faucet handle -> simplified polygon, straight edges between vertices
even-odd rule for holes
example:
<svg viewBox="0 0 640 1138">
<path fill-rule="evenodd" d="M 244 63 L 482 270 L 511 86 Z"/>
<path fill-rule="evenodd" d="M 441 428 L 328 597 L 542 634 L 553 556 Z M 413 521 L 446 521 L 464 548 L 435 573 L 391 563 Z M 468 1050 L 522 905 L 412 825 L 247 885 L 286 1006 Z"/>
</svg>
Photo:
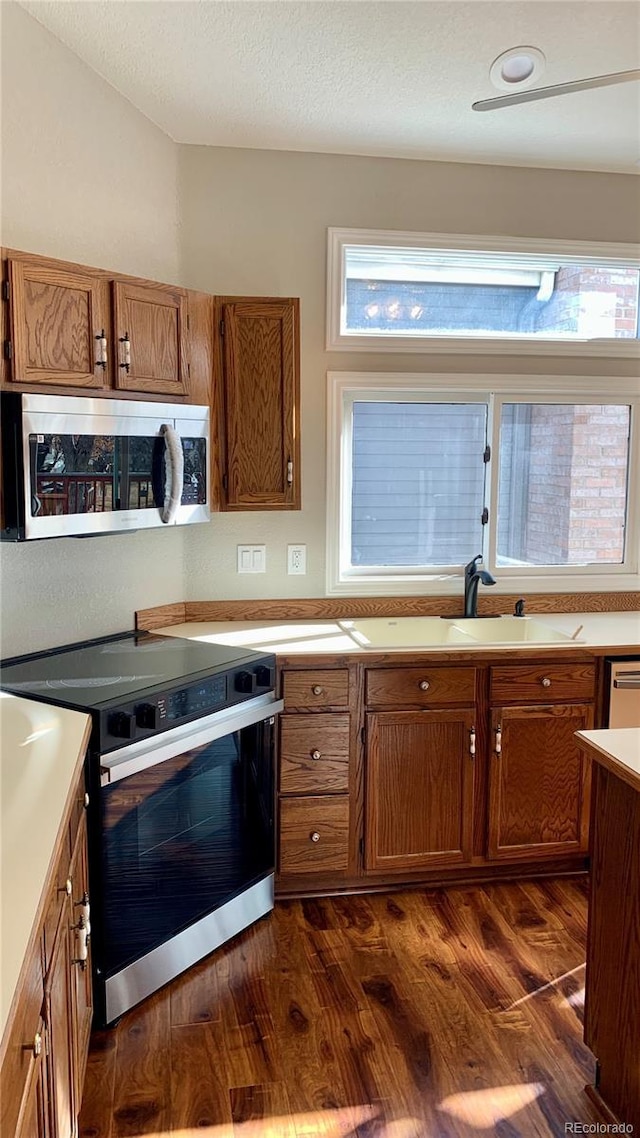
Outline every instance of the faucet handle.
<svg viewBox="0 0 640 1138">
<path fill-rule="evenodd" d="M 472 575 L 475 571 L 478 564 L 482 562 L 483 558 L 482 553 L 477 555 L 466 565 L 464 570 L 465 576 Z"/>
<path fill-rule="evenodd" d="M 516 601 L 514 608 L 514 616 L 519 617 L 524 617 L 525 599 L 521 598 Z"/>
</svg>

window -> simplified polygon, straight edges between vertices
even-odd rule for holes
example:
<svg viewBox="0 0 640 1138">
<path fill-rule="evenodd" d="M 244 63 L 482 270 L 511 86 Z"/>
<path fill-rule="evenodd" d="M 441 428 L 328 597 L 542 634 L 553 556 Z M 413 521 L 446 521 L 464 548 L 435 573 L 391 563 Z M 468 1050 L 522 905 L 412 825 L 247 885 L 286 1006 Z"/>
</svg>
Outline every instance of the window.
<svg viewBox="0 0 640 1138">
<path fill-rule="evenodd" d="M 373 590 L 415 592 L 419 582 L 441 581 L 460 574 L 465 563 L 479 552 L 498 580 L 546 577 L 562 588 L 574 588 L 581 576 L 592 585 L 594 576 L 637 573 L 636 483 L 637 447 L 634 440 L 635 380 L 615 380 L 621 393 L 605 400 L 583 388 L 605 389 L 613 380 L 576 381 L 563 377 L 563 386 L 577 390 L 555 395 L 560 377 L 503 377 L 487 389 L 487 376 L 338 375 L 330 375 L 329 444 L 328 590 L 334 593 L 370 585 Z M 524 386 L 547 388 L 546 392 L 523 391 Z"/>
<path fill-rule="evenodd" d="M 386 351 L 520 351 L 583 354 L 638 354 L 640 253 L 634 246 L 608 247 L 572 243 L 454 237 L 446 235 L 379 233 L 365 231 L 329 230 L 328 348 Z"/>
</svg>

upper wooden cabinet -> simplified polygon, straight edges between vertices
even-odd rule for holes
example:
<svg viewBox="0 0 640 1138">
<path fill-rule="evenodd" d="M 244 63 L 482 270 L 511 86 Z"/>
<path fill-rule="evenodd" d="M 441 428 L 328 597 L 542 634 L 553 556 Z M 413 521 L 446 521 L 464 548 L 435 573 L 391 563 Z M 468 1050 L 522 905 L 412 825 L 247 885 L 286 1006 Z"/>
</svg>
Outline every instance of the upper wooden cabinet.
<svg viewBox="0 0 640 1138">
<path fill-rule="evenodd" d="M 202 294 L 190 294 L 184 289 L 135 278 L 119 277 L 104 270 L 5 251 L 3 323 L 3 383 L 62 389 L 90 388 L 95 394 L 135 393 L 142 397 L 177 397 L 185 399 L 193 391 L 193 402 L 209 403 L 212 393 L 213 298 L 203 305 Z M 190 297 L 194 306 L 195 378 L 190 382 L 190 358 L 192 346 L 189 331 Z"/>
<path fill-rule="evenodd" d="M 219 326 L 222 342 L 222 374 L 220 412 L 223 427 L 221 445 L 222 507 L 230 510 L 299 509 L 301 504 L 299 410 L 299 303 L 297 299 L 268 298 L 258 299 L 220 298 L 218 302 Z"/>
<path fill-rule="evenodd" d="M 113 283 L 114 321 L 116 352 L 114 371 L 116 389 L 149 393 L 184 396 L 188 394 L 188 368 L 186 344 L 187 316 L 187 290 L 150 284 L 139 284 L 117 279 Z"/>
<path fill-rule="evenodd" d="M 11 361 L 11 377 L 14 382 L 64 386 L 100 388 L 108 386 L 108 344 L 110 336 L 110 312 L 108 283 L 92 275 L 49 266 L 37 260 L 25 261 L 8 259 L 9 337 L 5 342 L 5 354 Z"/>
</svg>

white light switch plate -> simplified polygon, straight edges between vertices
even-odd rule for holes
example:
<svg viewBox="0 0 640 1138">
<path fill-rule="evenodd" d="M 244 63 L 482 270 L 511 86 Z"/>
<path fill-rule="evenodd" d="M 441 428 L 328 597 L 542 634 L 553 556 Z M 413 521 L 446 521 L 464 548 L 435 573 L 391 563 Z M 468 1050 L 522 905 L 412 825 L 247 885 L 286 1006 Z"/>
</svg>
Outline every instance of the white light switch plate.
<svg viewBox="0 0 640 1138">
<path fill-rule="evenodd" d="M 306 545 L 302 544 L 289 544 L 287 547 L 287 570 L 288 574 L 297 574 L 301 575 L 306 574 Z"/>
<path fill-rule="evenodd" d="M 266 547 L 263 543 L 262 545 L 237 545 L 237 573 L 262 573 L 266 572 Z"/>
</svg>

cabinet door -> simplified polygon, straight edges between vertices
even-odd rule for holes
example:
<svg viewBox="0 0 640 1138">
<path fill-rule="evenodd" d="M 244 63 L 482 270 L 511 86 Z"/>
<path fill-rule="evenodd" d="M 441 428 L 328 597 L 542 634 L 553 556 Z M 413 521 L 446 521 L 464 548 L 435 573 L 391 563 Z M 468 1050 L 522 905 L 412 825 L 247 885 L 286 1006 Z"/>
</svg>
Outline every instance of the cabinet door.
<svg viewBox="0 0 640 1138">
<path fill-rule="evenodd" d="M 493 859 L 555 855 L 588 849 L 588 799 L 590 780 L 590 765 L 573 735 L 576 731 L 591 728 L 593 721 L 592 706 L 583 704 L 566 704 L 553 706 L 525 706 L 496 709 L 492 712 L 492 751 L 490 760 L 488 856 Z"/>
<path fill-rule="evenodd" d="M 90 942 L 88 947 L 88 955 L 83 967 L 82 963 L 72 964 L 72 976 L 74 987 L 74 1015 L 75 1059 L 74 1068 L 76 1105 L 78 1110 L 81 1103 L 93 1010 L 92 995 Z M 74 928 L 70 930 L 71 940 L 70 949 L 73 959 L 79 958 L 81 930 L 77 928 L 81 920 L 86 923 L 89 904 L 89 890 L 86 818 L 83 814 L 80 823 L 71 868 Z"/>
<path fill-rule="evenodd" d="M 222 309 L 224 380 L 225 451 L 223 481 L 226 509 L 300 509 L 298 317 L 298 300 L 268 300 L 225 303 Z"/>
<path fill-rule="evenodd" d="M 72 973 L 71 945 L 72 903 L 69 897 L 63 907 L 50 966 L 45 985 L 45 1009 L 49 1042 L 49 1083 L 52 1132 L 59 1138 L 73 1138 L 76 1132 L 75 1069 L 76 1042 L 75 1035 L 75 979 Z"/>
<path fill-rule="evenodd" d="M 465 709 L 453 711 L 392 712 L 367 715 L 366 799 L 365 810 L 365 869 L 370 870 L 408 870 L 435 865 L 451 865 L 468 860 L 472 851 L 473 803 L 473 778 L 475 745 L 474 710 Z"/>
<path fill-rule="evenodd" d="M 49 1118 L 48 1088 L 46 1058 L 47 1045 L 44 1025 L 40 1025 L 39 1035 L 42 1041 L 40 1053 L 36 1056 L 25 1100 L 18 1124 L 15 1138 L 50 1138 L 51 1132 Z"/>
<path fill-rule="evenodd" d="M 11 377 L 14 382 L 79 387 L 100 388 L 109 385 L 109 300 L 107 283 L 89 274 L 44 266 L 38 262 L 9 260 L 10 329 L 12 362 Z"/>
<path fill-rule="evenodd" d="M 188 370 L 186 344 L 187 324 L 187 293 L 183 289 L 151 284 L 139 284 L 117 281 L 113 284 L 115 328 L 115 384 L 118 389 L 185 397 L 188 393 Z"/>
</svg>

